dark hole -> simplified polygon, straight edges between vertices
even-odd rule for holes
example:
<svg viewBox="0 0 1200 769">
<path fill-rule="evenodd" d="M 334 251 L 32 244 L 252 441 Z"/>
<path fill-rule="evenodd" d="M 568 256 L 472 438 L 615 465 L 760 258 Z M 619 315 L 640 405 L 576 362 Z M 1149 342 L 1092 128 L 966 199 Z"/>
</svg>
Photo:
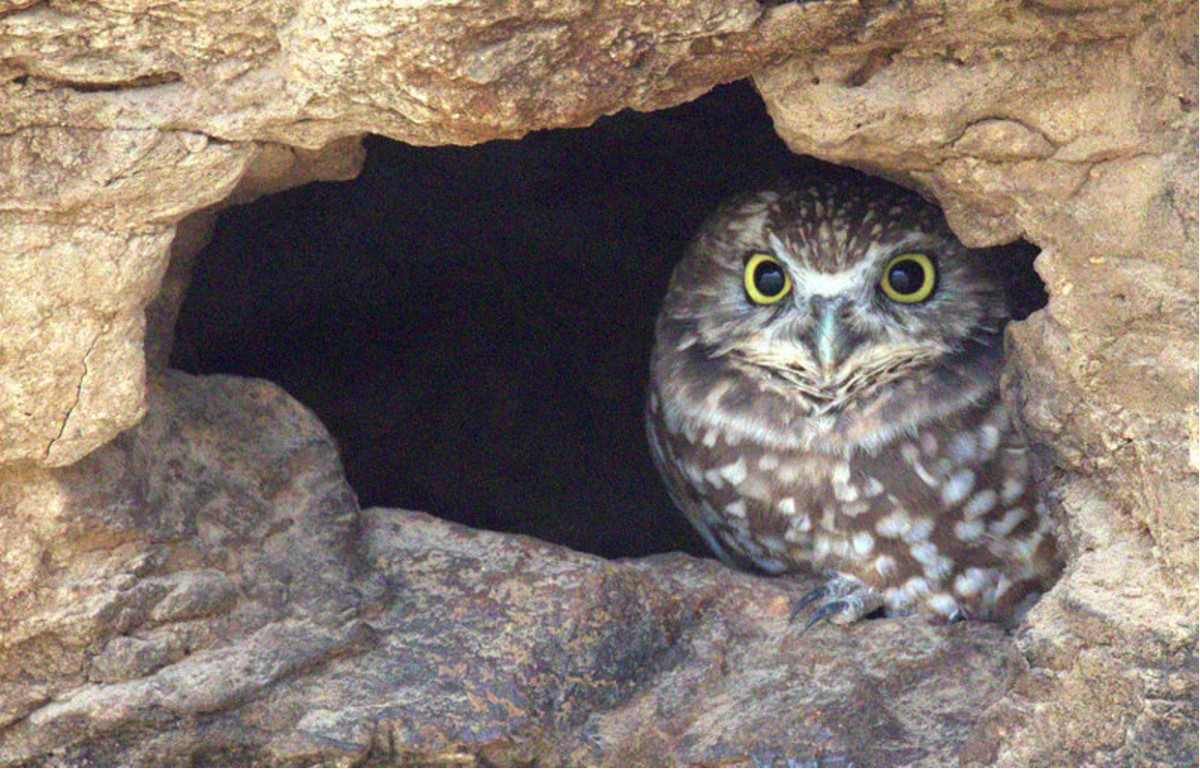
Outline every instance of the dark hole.
<svg viewBox="0 0 1200 769">
<path fill-rule="evenodd" d="M 418 148 L 380 138 L 369 139 L 367 167 L 352 183 L 309 185 L 224 212 L 209 247 L 199 257 L 177 327 L 171 366 L 191 373 L 229 373 L 271 379 L 315 411 L 339 442 L 348 476 L 363 505 L 418 509 L 481 528 L 527 534 L 611 558 L 677 550 L 709 555 L 664 492 L 648 454 L 641 419 L 653 320 L 674 263 L 699 223 L 727 196 L 821 164 L 788 153 L 749 84 L 724 86 L 685 106 L 648 114 L 623 112 L 586 129 L 548 131 L 468 148 Z"/>
</svg>

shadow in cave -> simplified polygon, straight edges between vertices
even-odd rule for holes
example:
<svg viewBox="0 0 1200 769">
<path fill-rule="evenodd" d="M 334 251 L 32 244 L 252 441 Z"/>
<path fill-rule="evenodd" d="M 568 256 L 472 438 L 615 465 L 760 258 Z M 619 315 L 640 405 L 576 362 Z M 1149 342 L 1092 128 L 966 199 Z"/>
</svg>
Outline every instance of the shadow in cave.
<svg viewBox="0 0 1200 769">
<path fill-rule="evenodd" d="M 610 558 L 676 550 L 710 555 L 668 498 L 652 466 L 641 422 L 653 321 L 673 265 L 701 221 L 728 195 L 771 182 L 788 173 L 817 171 L 823 164 L 787 152 L 752 87 L 738 82 L 677 108 L 647 114 L 625 111 L 586 128 L 547 131 L 473 147 L 419 148 L 376 137 L 368 139 L 366 168 L 354 182 L 312 184 L 226 211 L 196 266 L 178 323 L 171 366 L 192 373 L 229 373 L 271 379 L 315 411 L 339 442 L 348 477 L 363 505 L 419 509 L 472 526 L 530 535 Z"/>
</svg>

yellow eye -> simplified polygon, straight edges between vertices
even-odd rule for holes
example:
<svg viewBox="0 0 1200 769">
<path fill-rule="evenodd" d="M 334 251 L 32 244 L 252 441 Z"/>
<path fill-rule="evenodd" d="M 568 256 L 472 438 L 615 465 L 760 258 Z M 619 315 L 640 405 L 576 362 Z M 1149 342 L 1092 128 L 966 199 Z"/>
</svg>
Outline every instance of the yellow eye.
<svg viewBox="0 0 1200 769">
<path fill-rule="evenodd" d="M 744 276 L 744 286 L 748 296 L 754 303 L 762 305 L 774 304 L 787 295 L 791 288 L 791 281 L 781 264 L 772 256 L 762 253 L 756 253 L 749 256 L 745 263 Z"/>
<path fill-rule="evenodd" d="M 888 262 L 880 282 L 880 288 L 888 298 L 898 303 L 913 304 L 924 301 L 932 295 L 937 283 L 937 273 L 935 265 L 929 256 L 919 253 L 904 253 L 894 257 Z"/>
</svg>

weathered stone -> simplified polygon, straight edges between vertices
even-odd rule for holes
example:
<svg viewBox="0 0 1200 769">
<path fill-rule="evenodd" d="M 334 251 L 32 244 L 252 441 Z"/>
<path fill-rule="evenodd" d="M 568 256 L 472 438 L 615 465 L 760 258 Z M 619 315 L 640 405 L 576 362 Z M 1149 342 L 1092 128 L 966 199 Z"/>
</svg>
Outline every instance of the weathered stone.
<svg viewBox="0 0 1200 769">
<path fill-rule="evenodd" d="M 172 219 L 225 198 L 232 190 L 254 147 L 210 144 L 205 137 L 153 131 L 100 130 L 29 127 L 0 138 L 0 157 L 9 171 L 0 184 L 0 319 L 11 332 L 0 343 L 0 362 L 6 374 L 0 379 L 0 462 L 33 461 L 51 466 L 70 464 L 132 424 L 142 414 L 144 397 L 143 309 L 159 288 L 173 234 Z"/>
<path fill-rule="evenodd" d="M 231 608 L 237 598 L 237 591 L 232 581 L 222 572 L 210 569 L 174 573 L 167 581 L 170 587 L 169 592 L 153 608 L 150 619 L 161 622 L 199 618 L 226 611 Z"/>
<path fill-rule="evenodd" d="M 1047 470 L 1073 554 L 1067 576 L 1032 616 L 1025 641 L 1035 668 L 994 711 L 996 755 L 1002 763 L 1195 761 L 1195 735 L 1146 746 L 1155 730 L 1136 727 L 1157 713 L 1188 711 L 1195 700 L 1197 476 L 1186 458 L 1195 440 L 1197 333 L 1195 3 L 1163 3 L 1112 40 L 1059 44 L 1043 38 L 1012 49 L 917 37 L 878 57 L 867 40 L 831 55 L 801 55 L 755 78 L 782 136 L 795 151 L 886 172 L 936 195 L 961 238 L 982 246 L 1022 236 L 1044 248 L 1037 262 L 1051 298 L 1046 311 L 1010 327 L 1012 388 L 1035 442 L 1044 447 Z M 1121 4 L 1102 4 L 1090 13 L 1097 20 L 1131 19 Z M 1164 677 L 1190 683 L 1163 695 L 1157 682 Z M 1054 703 L 1034 718 L 1030 701 Z"/>
<path fill-rule="evenodd" d="M 97 128 L 117 124 L 134 129 L 182 127 L 225 141 L 267 140 L 315 149 L 338 137 L 369 130 L 419 144 L 470 143 L 556 125 L 581 125 L 627 106 L 648 109 L 685 101 L 717 83 L 744 76 L 779 50 L 762 42 L 763 7 L 752 0 L 729 3 L 681 0 L 651 5 L 601 2 L 533 3 L 522 7 L 472 4 L 369 2 L 350 6 L 334 2 L 300 3 L 277 0 L 249 8 L 234 2 L 178 2 L 166 13 L 145 14 L 136 6 L 41 5 L 0 18 L 0 35 L 7 44 L 6 85 L 0 96 L 0 133 L 33 122 Z M 816 9 L 816 19 L 798 28 L 817 46 L 842 35 L 836 24 L 845 10 Z"/>
<path fill-rule="evenodd" d="M 296 152 L 267 145 L 216 143 L 201 135 L 176 132 L 42 128 L 38 126 L 0 138 L 0 163 L 12 170 L 0 180 L 0 322 L 11 331 L 0 342 L 0 462 L 32 461 L 50 466 L 68 465 L 134 423 L 143 414 L 145 308 L 158 293 L 166 270 L 176 222 L 188 212 L 207 210 L 231 197 L 235 201 L 313 178 L 344 178 L 355 170 L 362 151 L 340 142 L 323 153 Z M 175 319 L 171 306 L 166 304 L 164 321 Z"/>
<path fill-rule="evenodd" d="M 393 585 L 406 587 L 373 624 L 381 634 L 381 646 L 361 663 L 340 663 L 319 712 L 309 713 L 299 727 L 311 747 L 341 743 L 349 760 L 370 751 L 407 749 L 418 764 L 435 759 L 427 745 L 455 745 L 487 761 L 582 764 L 612 764 L 810 761 L 885 764 L 917 762 L 952 763 L 979 712 L 1002 693 L 1020 664 L 1009 639 L 995 627 L 933 628 L 914 622 L 876 623 L 861 634 L 826 627 L 806 635 L 788 620 L 795 595 L 785 583 L 757 580 L 680 555 L 613 563 L 525 540 L 466 530 L 419 514 L 374 509 L 365 513 L 369 557 Z"/>
<path fill-rule="evenodd" d="M 482 760 L 537 763 L 770 761 L 954 762 L 970 742 L 979 713 L 999 700 L 1023 663 L 1008 635 L 987 624 L 932 628 L 919 621 L 872 622 L 860 628 L 802 628 L 789 622 L 790 606 L 803 585 L 763 580 L 679 555 L 616 563 L 524 538 L 474 531 L 418 513 L 371 509 L 355 521 L 356 506 L 340 475 L 335 447 L 312 416 L 272 385 L 226 377 L 195 378 L 172 374 L 152 381 L 150 410 L 142 424 L 71 468 L 37 472 L 41 482 L 17 487 L 71 502 L 32 522 L 55 537 L 28 545 L 48 563 L 75 555 L 83 538 L 102 559 L 42 573 L 6 602 L 5 645 L 0 660 L 9 724 L 0 734 L 0 762 L 45 761 L 52 752 L 79 760 L 122 764 L 191 762 L 204 752 L 221 751 L 273 763 L 360 761 L 372 755 L 431 762 L 451 747 Z M 84 648 L 74 655 L 35 653 L 51 639 Z M 30 680 L 51 682 L 55 696 L 30 685 Z"/>
<path fill-rule="evenodd" d="M 986 48 L 968 37 L 922 36 L 898 41 L 884 57 L 876 54 L 878 43 L 868 31 L 858 45 L 839 48 L 836 54 L 801 54 L 755 77 L 782 136 L 795 151 L 900 176 L 938 197 L 958 235 L 972 245 L 991 245 L 1024 236 L 1045 247 L 1066 246 L 1094 257 L 1141 254 L 1180 268 L 1184 264 L 1182 246 L 1195 235 L 1195 157 L 1189 136 L 1194 136 L 1196 85 L 1188 79 L 1189 51 L 1196 46 L 1192 3 L 1167 2 L 1152 16 L 1135 16 L 1136 4 L 1117 4 L 1089 16 L 1099 23 L 1127 25 L 1118 39 L 1084 41 L 1070 35 L 1026 38 L 1017 46 L 1011 31 Z"/>
<path fill-rule="evenodd" d="M 0 613 L 0 684 L 6 712 L 17 718 L 45 699 L 45 684 L 60 692 L 85 683 L 92 654 L 106 647 L 92 667 L 96 680 L 125 679 L 139 672 L 126 658 L 131 641 L 110 640 L 133 634 L 164 650 L 146 667 L 153 668 L 180 649 L 200 652 L 293 617 L 339 624 L 355 617 L 360 599 L 348 582 L 354 565 L 355 500 L 343 479 L 333 443 L 312 415 L 272 385 L 218 377 L 199 382 L 171 373 L 150 385 L 148 415 L 137 428 L 67 469 L 11 471 L 0 477 L 0 507 L 6 535 L 19 527 L 22 536 L 4 536 L 6 558 L 25 565 L 16 579 L 6 579 Z M 155 628 L 172 628 L 170 642 Z"/>
<path fill-rule="evenodd" d="M 0 326 L 0 761 L 79 763 L 322 762 L 370 760 L 530 762 L 1196 763 L 1197 560 L 1196 3 L 1184 0 L 1021 3 L 1014 0 L 789 3 L 719 2 L 526 4 L 206 2 L 92 4 L 17 0 L 0 22 Z M 360 518 L 329 438 L 310 415 L 266 383 L 145 376 L 146 309 L 155 296 L 149 354 L 162 363 L 188 266 L 217 205 L 291 182 L 353 173 L 356 135 L 370 130 L 415 143 L 467 143 L 681 102 L 718 83 L 752 74 L 790 147 L 910 182 L 938 198 L 962 238 L 983 245 L 1023 236 L 1039 246 L 1051 305 L 1011 331 L 1011 394 L 1044 458 L 1050 500 L 1060 513 L 1069 569 L 1012 643 L 992 627 L 929 628 L 902 621 L 815 630 L 801 640 L 787 623 L 786 588 L 679 558 L 612 564 L 524 540 L 464 531 L 415 514 L 375 511 Z M 174 246 L 181 259 L 159 295 L 176 226 L 190 216 Z"/>
<path fill-rule="evenodd" d="M 166 665 L 179 660 L 187 653 L 182 640 L 173 631 L 154 631 L 145 637 L 131 636 L 119 636 L 109 641 L 104 650 L 92 660 L 89 678 L 95 682 L 108 683 L 144 677 Z"/>
</svg>

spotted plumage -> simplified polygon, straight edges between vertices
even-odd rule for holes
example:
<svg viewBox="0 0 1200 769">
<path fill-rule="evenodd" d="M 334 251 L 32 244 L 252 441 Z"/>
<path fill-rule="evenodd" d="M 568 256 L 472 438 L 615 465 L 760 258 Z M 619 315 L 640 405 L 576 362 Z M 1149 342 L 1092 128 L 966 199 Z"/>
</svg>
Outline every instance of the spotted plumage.
<svg viewBox="0 0 1200 769">
<path fill-rule="evenodd" d="M 646 421 L 652 452 L 672 497 L 716 553 L 728 563 L 776 574 L 810 569 L 829 575 L 830 580 L 803 603 L 816 602 L 815 617 L 847 622 L 881 607 L 893 614 L 917 612 L 936 619 L 1011 618 L 1027 598 L 1049 585 L 1059 568 L 1050 521 L 1034 489 L 1027 448 L 999 396 L 1003 327 L 1009 316 L 1002 287 L 981 252 L 967 249 L 950 232 L 939 210 L 905 190 L 854 173 L 808 184 L 779 187 L 730 201 L 706 222 L 675 269 L 657 326 Z"/>
</svg>

